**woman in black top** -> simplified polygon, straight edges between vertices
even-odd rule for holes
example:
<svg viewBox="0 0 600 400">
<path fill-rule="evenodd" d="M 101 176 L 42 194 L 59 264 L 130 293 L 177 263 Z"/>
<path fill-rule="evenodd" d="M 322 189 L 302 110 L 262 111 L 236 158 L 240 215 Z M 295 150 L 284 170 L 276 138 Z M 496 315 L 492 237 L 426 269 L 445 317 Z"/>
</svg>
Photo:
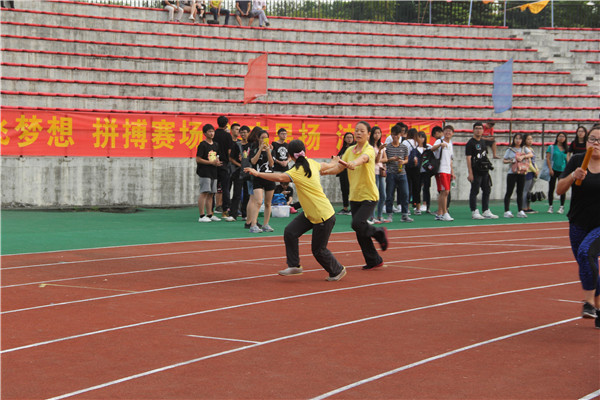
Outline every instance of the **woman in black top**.
<svg viewBox="0 0 600 400">
<path fill-rule="evenodd" d="M 570 227 L 570 236 L 571 246 L 579 267 L 579 274 L 585 298 L 582 314 L 583 318 L 596 318 L 595 325 L 600 329 L 600 321 L 597 317 L 600 313 L 600 285 L 598 277 L 598 258 L 600 254 L 600 125 L 595 125 L 586 136 L 586 147 L 594 149 L 587 170 L 581 168 L 585 154 L 576 154 L 571 158 L 562 174 L 557 186 L 557 194 L 564 194 L 572 187 L 571 205 L 568 215 Z M 582 181 L 580 187 L 574 184 L 577 179 Z"/>
<path fill-rule="evenodd" d="M 584 126 L 579 126 L 576 131 L 576 135 L 574 139 L 569 146 L 568 151 L 568 157 L 570 158 L 572 155 L 586 152 L 586 144 L 587 130 Z"/>
<path fill-rule="evenodd" d="M 341 211 L 337 214 L 344 215 L 351 215 L 349 208 L 349 185 L 348 174 L 346 168 L 343 171 L 336 175 L 339 178 L 342 195 L 343 207 Z M 345 152 L 347 148 L 356 144 L 353 132 L 346 132 L 343 138 L 342 145 L 340 150 L 337 155 L 341 158 Z"/>
</svg>

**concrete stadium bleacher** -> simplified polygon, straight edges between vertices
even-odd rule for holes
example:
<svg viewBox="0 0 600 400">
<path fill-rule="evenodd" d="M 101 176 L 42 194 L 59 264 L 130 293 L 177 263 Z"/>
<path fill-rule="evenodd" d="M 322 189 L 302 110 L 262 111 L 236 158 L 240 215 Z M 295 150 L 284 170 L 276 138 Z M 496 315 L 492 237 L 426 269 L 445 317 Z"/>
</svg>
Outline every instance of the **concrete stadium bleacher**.
<svg viewBox="0 0 600 400">
<path fill-rule="evenodd" d="M 575 124 L 599 120 L 600 74 L 598 30 L 516 30 L 499 27 L 484 27 L 343 21 L 273 17 L 270 29 L 238 27 L 232 17 L 230 26 L 166 22 L 167 13 L 162 10 L 57 0 L 17 3 L 18 9 L 2 9 L 2 107 L 26 107 L 35 109 L 173 112 L 210 111 L 225 114 L 263 115 L 266 105 L 271 114 L 327 116 L 428 117 L 451 121 L 462 132 L 469 132 L 472 121 L 492 119 L 508 121 L 496 127 L 501 132 L 507 131 L 509 118 L 512 131 L 533 131 L 546 122 L 551 132 L 574 129 Z M 511 58 L 515 58 L 513 113 L 494 114 L 491 96 L 493 69 Z M 265 52 L 269 53 L 269 95 L 247 105 L 242 103 L 244 82 L 248 61 Z M 190 199 L 178 197 L 146 201 L 170 204 L 189 204 Z M 334 183 L 330 183 L 331 199 L 338 199 Z M 17 200 L 12 202 L 32 204 L 36 201 Z"/>
</svg>

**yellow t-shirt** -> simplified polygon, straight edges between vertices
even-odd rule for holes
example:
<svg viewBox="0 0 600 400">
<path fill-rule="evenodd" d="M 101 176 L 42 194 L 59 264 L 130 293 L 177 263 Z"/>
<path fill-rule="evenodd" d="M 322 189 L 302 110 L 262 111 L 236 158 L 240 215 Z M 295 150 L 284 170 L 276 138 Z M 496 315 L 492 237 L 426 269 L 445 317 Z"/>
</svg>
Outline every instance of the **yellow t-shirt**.
<svg viewBox="0 0 600 400">
<path fill-rule="evenodd" d="M 368 201 L 379 201 L 379 192 L 376 185 L 375 178 L 375 154 L 374 149 L 371 145 L 367 144 L 363 148 L 361 154 L 355 154 L 354 151 L 357 145 L 352 146 L 347 149 L 342 157 L 343 161 L 350 162 L 358 158 L 363 154 L 368 155 L 369 159 L 368 163 L 363 164 L 357 167 L 353 170 L 347 169 L 350 186 L 349 200 L 357 202 Z"/>
<path fill-rule="evenodd" d="M 220 4 L 222 0 L 219 0 L 215 1 L 211 0 L 209 3 L 210 8 L 219 8 Z"/>
<path fill-rule="evenodd" d="M 297 195 L 305 215 L 310 222 L 314 224 L 322 223 L 332 217 L 335 213 L 334 209 L 329 200 L 324 193 L 320 180 L 320 174 L 321 164 L 311 159 L 306 159 L 309 163 L 312 175 L 309 179 L 305 174 L 304 168 L 301 166 L 297 169 L 294 167 L 285 172 L 292 180 L 297 190 Z"/>
</svg>

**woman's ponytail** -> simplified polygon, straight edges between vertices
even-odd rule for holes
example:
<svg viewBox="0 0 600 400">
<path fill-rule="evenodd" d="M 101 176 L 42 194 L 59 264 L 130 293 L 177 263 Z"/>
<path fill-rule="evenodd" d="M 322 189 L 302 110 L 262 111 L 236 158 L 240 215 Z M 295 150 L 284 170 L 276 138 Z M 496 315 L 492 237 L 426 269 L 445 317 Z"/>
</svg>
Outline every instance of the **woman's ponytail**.
<svg viewBox="0 0 600 400">
<path fill-rule="evenodd" d="M 288 153 L 292 155 L 295 160 L 295 164 L 294 166 L 297 170 L 301 165 L 305 171 L 305 175 L 309 178 L 313 175 L 308 161 L 305 154 L 305 144 L 300 140 L 296 139 L 289 142 L 288 148 Z"/>
</svg>

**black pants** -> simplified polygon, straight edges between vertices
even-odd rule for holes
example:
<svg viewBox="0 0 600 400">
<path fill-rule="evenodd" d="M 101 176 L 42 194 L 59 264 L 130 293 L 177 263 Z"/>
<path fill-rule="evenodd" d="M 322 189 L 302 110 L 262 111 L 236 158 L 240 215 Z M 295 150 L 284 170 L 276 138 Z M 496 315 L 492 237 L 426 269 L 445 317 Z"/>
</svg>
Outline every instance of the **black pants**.
<svg viewBox="0 0 600 400">
<path fill-rule="evenodd" d="M 513 193 L 515 184 L 517 189 L 517 199 L 518 211 L 523 211 L 523 190 L 525 182 L 525 174 L 507 174 L 507 184 L 506 193 L 504 198 L 504 202 L 505 212 L 509 211 L 510 203 L 510 199 Z"/>
<path fill-rule="evenodd" d="M 491 190 L 491 179 L 488 172 L 483 174 L 473 173 L 473 180 L 471 183 L 471 188 L 469 198 L 469 203 L 471 211 L 475 211 L 477 208 L 477 197 L 481 188 L 482 194 L 482 211 L 485 211 L 489 209 L 489 201 Z"/>
<path fill-rule="evenodd" d="M 287 265 L 290 267 L 296 267 L 300 266 L 299 248 L 299 238 L 305 233 L 312 229 L 313 230 L 311 244 L 312 254 L 320 265 L 328 272 L 331 277 L 338 275 L 342 271 L 343 267 L 334 256 L 327 248 L 328 241 L 336 220 L 334 215 L 326 221 L 318 224 L 314 224 L 306 218 L 305 214 L 302 212 L 288 224 L 284 231 L 284 239 L 286 250 Z"/>
<path fill-rule="evenodd" d="M 217 179 L 222 191 L 222 210 L 225 211 L 230 208 L 230 172 L 228 167 L 229 166 L 225 165 L 217 168 Z"/>
<path fill-rule="evenodd" d="M 226 9 L 220 9 L 220 15 L 225 15 L 225 18 L 224 25 L 228 25 L 229 21 L 230 13 L 230 11 Z M 217 21 L 218 21 L 219 10 L 216 8 L 210 8 L 210 13 L 213 14 L 214 20 Z"/>
<path fill-rule="evenodd" d="M 338 176 L 338 177 L 340 181 L 340 185 L 342 194 L 343 208 L 346 209 L 349 207 L 349 181 L 347 173 L 347 171 L 342 171 Z"/>
<path fill-rule="evenodd" d="M 373 267 L 383 262 L 374 245 L 373 238 L 376 235 L 381 235 L 384 229 L 379 227 L 376 228 L 366 222 L 372 216 L 378 201 L 367 201 L 357 202 L 351 201 L 352 227 L 356 234 L 357 240 L 361 249 L 367 266 Z"/>
<path fill-rule="evenodd" d="M 432 175 L 431 175 L 427 173 L 421 173 L 421 179 L 423 190 L 423 203 L 427 205 L 427 206 L 428 211 L 431 204 L 431 197 L 430 193 L 431 181 Z"/>
<path fill-rule="evenodd" d="M 553 206 L 553 200 L 555 189 L 556 183 L 558 179 L 562 173 L 562 171 L 558 171 L 554 170 L 553 171 L 554 174 L 550 177 L 549 186 L 548 198 L 549 206 Z M 564 206 L 566 198 L 566 194 L 562 194 L 564 195 L 560 195 L 560 206 Z"/>
<path fill-rule="evenodd" d="M 421 203 L 421 174 L 418 168 L 407 168 L 406 172 L 409 185 L 409 197 L 411 204 L 415 205 Z"/>
<path fill-rule="evenodd" d="M 233 191 L 231 199 L 230 208 L 230 215 L 236 218 L 238 213 L 242 199 L 242 195 L 244 191 L 244 180 L 240 176 L 239 170 L 234 172 L 231 176 Z M 243 213 L 241 214 L 245 215 L 245 207 Z"/>
</svg>

